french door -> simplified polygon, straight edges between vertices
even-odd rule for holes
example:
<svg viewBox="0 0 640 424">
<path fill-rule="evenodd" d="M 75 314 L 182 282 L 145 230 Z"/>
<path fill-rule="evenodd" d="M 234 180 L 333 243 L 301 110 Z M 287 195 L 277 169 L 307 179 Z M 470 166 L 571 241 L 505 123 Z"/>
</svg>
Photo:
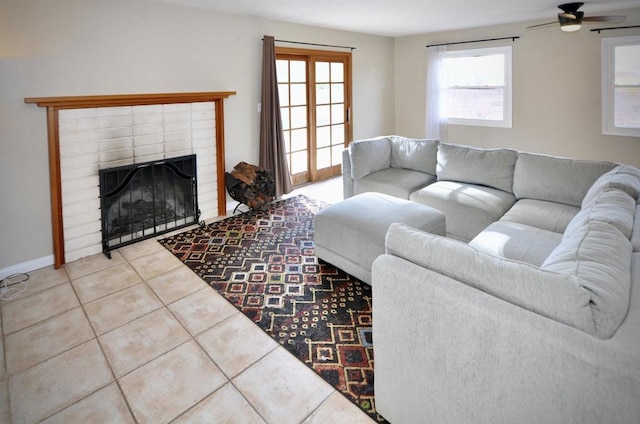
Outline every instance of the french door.
<svg viewBox="0 0 640 424">
<path fill-rule="evenodd" d="M 276 48 L 276 62 L 282 120 L 289 168 L 294 186 L 325 179 L 341 174 L 341 159 L 342 151 L 352 138 L 351 113 L 351 53 L 283 48 Z"/>
</svg>

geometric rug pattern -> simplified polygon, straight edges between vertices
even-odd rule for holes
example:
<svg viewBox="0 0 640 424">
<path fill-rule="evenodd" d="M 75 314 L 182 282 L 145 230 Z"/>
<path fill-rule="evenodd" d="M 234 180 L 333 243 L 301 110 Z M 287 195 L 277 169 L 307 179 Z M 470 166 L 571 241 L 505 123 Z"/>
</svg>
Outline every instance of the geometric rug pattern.
<svg viewBox="0 0 640 424">
<path fill-rule="evenodd" d="M 301 195 L 273 203 L 261 211 L 252 210 L 160 240 L 163 245 L 219 293 L 272 337 L 376 421 L 386 422 L 376 411 L 373 390 L 374 353 L 372 342 L 371 287 L 337 268 L 318 260 L 314 253 L 313 233 L 315 212 L 328 204 Z"/>
</svg>

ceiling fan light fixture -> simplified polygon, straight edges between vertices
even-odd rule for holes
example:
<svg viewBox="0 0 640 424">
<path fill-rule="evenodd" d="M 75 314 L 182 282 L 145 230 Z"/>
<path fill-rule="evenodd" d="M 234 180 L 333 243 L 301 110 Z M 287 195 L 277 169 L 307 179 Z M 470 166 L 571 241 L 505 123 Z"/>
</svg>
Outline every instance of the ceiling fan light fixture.
<svg viewBox="0 0 640 424">
<path fill-rule="evenodd" d="M 582 23 L 583 13 L 581 12 L 573 12 L 572 15 L 563 14 L 559 14 L 558 17 L 560 25 L 562 31 L 568 32 L 572 32 L 577 31 L 581 28 Z"/>
<path fill-rule="evenodd" d="M 581 24 L 580 23 L 572 22 L 574 23 L 561 24 L 561 30 L 565 32 L 573 32 L 577 31 L 581 28 Z"/>
</svg>

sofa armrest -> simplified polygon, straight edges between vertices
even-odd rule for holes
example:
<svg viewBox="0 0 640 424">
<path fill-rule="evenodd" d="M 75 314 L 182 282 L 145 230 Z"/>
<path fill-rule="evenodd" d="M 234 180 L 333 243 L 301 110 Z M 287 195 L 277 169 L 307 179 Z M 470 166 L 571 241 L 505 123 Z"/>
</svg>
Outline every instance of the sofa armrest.
<svg viewBox="0 0 640 424">
<path fill-rule="evenodd" d="M 541 269 L 530 264 L 492 256 L 482 252 L 462 242 L 426 233 L 399 223 L 393 223 L 386 236 L 386 252 L 428 269 L 456 280 L 513 304 L 594 335 L 596 334 L 589 293 L 581 286 L 579 279 L 575 277 Z"/>
<path fill-rule="evenodd" d="M 345 148 L 342 153 L 342 170 L 343 192 L 343 198 L 346 199 L 354 195 L 354 180 L 351 174 L 351 165 L 350 152 L 349 148 Z"/>
</svg>

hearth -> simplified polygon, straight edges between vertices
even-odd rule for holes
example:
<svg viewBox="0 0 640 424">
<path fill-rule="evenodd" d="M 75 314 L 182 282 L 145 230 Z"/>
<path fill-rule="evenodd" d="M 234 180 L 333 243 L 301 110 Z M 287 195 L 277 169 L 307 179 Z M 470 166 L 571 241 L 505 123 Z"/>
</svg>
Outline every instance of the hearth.
<svg viewBox="0 0 640 424">
<path fill-rule="evenodd" d="M 190 225 L 198 223 L 200 212 L 198 208 L 196 154 L 174 158 L 104 169 L 99 171 L 102 238 L 103 252 L 111 259 L 111 250 Z"/>
</svg>

